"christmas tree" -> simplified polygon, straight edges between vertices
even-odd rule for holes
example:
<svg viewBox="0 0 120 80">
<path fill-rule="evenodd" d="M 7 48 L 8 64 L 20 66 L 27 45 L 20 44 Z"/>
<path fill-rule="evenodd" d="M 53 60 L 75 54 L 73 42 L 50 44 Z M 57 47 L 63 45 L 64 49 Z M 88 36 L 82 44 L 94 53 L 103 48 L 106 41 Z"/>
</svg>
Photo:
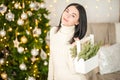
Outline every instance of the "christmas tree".
<svg viewBox="0 0 120 80">
<path fill-rule="evenodd" d="M 49 52 L 49 48 L 46 42 L 46 39 L 47 33 L 49 30 L 50 29 L 49 20 L 47 16 L 49 15 L 49 11 L 45 8 L 45 2 L 42 0 L 0 0 L 0 80 L 47 80 L 48 64 Z"/>
</svg>

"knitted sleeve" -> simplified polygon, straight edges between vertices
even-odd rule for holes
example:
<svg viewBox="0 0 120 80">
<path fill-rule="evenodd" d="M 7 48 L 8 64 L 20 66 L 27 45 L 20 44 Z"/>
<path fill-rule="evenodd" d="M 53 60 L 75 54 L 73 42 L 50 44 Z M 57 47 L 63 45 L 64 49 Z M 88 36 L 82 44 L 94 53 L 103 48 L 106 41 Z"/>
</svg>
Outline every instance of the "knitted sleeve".
<svg viewBox="0 0 120 80">
<path fill-rule="evenodd" d="M 51 40 L 54 33 L 56 29 L 56 27 L 52 27 L 50 31 L 50 55 L 49 62 L 49 66 L 48 70 L 49 68 L 48 73 L 48 80 L 54 80 L 54 76 L 53 78 L 54 75 L 53 72 L 54 74 L 53 61 L 53 55 L 51 49 L 52 45 Z"/>
</svg>

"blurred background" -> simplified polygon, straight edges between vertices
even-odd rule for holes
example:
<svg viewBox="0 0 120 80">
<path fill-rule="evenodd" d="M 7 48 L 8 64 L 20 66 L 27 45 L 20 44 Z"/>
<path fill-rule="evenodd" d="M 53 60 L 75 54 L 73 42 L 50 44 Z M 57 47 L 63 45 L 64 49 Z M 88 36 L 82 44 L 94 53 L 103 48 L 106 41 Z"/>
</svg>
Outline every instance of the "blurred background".
<svg viewBox="0 0 120 80">
<path fill-rule="evenodd" d="M 50 20 L 50 24 L 53 26 L 54 26 L 58 25 L 60 17 L 65 7 L 69 4 L 75 2 L 75 3 L 79 3 L 85 7 L 86 9 L 88 19 L 88 23 L 113 23 L 117 22 L 116 23 L 120 21 L 120 0 L 45 0 L 46 4 L 45 4 L 46 6 L 49 10 L 51 12 L 49 16 Z"/>
</svg>

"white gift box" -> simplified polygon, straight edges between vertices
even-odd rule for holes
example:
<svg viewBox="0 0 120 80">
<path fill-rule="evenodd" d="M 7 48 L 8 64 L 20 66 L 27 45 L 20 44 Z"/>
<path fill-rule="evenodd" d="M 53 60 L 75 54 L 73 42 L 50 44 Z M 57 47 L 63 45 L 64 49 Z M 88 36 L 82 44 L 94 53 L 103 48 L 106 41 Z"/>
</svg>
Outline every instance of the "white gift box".
<svg viewBox="0 0 120 80">
<path fill-rule="evenodd" d="M 75 70 L 78 74 L 79 73 L 85 74 L 89 72 L 97 67 L 98 67 L 98 55 L 95 55 L 95 56 L 85 61 L 86 60 L 82 59 L 78 60 L 76 57 L 74 60 Z"/>
</svg>

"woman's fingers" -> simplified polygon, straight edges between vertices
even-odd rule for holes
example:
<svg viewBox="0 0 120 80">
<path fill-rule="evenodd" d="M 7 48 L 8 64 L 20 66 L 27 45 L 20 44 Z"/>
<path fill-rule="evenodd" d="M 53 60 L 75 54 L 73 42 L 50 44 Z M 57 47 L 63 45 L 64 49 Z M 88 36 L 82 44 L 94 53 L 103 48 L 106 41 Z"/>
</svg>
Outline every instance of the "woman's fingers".
<svg viewBox="0 0 120 80">
<path fill-rule="evenodd" d="M 77 41 L 81 40 L 78 38 L 74 38 L 75 42 L 73 42 L 72 45 L 72 46 L 76 46 L 77 43 L 76 42 Z"/>
<path fill-rule="evenodd" d="M 75 41 L 80 40 L 79 38 L 74 38 Z"/>
</svg>

